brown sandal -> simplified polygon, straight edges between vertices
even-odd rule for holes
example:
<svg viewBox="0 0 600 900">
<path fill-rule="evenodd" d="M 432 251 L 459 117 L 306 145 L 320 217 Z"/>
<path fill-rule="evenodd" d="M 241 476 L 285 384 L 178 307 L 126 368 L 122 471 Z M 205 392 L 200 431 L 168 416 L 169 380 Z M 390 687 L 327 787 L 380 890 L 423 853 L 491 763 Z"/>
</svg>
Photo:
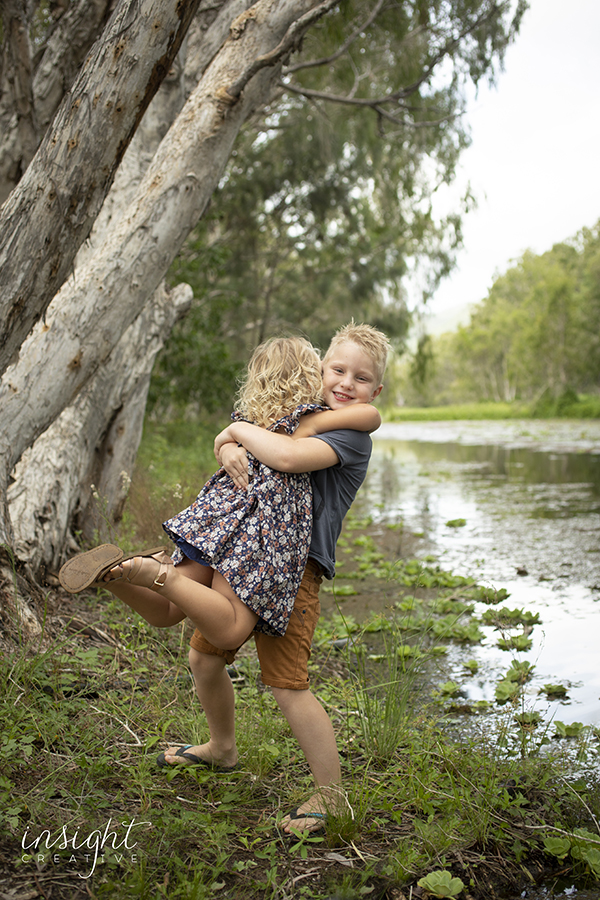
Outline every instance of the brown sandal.
<svg viewBox="0 0 600 900">
<path fill-rule="evenodd" d="M 168 556 L 168 550 L 163 546 L 146 551 L 140 551 L 125 556 L 120 548 L 111 544 L 104 544 L 85 552 L 78 554 L 63 565 L 59 572 L 59 580 L 62 587 L 69 593 L 78 593 L 89 587 L 97 587 L 106 586 L 103 577 L 113 568 L 130 559 L 142 556 L 152 556 L 161 552 Z"/>
<path fill-rule="evenodd" d="M 121 569 L 121 574 L 106 580 L 104 584 L 109 584 L 114 581 L 124 581 L 131 584 L 154 590 L 164 587 L 169 570 L 174 565 L 162 547 L 157 550 L 133 555 L 122 559 L 113 567 Z M 148 558 L 153 559 L 159 566 L 158 572 L 153 576 L 146 571 L 143 560 Z M 124 571 L 122 564 L 127 561 L 131 563 Z M 157 558 L 162 555 L 163 559 Z"/>
</svg>

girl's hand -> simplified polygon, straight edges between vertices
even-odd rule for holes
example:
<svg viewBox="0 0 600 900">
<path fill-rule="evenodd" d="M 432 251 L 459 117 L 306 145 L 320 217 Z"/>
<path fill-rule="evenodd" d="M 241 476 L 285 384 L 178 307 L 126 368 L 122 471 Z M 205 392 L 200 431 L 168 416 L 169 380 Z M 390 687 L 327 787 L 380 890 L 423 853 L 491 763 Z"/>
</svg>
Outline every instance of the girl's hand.
<svg viewBox="0 0 600 900">
<path fill-rule="evenodd" d="M 238 488 L 246 490 L 249 484 L 248 457 L 245 449 L 232 442 L 228 442 L 223 445 L 220 451 L 220 463 Z"/>
</svg>

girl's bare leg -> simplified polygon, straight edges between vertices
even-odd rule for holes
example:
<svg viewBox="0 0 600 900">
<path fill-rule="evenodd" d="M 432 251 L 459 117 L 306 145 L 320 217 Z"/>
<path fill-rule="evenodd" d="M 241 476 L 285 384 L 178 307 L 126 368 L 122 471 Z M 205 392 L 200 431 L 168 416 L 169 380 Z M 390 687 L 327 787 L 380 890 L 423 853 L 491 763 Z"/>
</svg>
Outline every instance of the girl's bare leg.
<svg viewBox="0 0 600 900">
<path fill-rule="evenodd" d="M 204 711 L 209 729 L 210 737 L 207 743 L 190 747 L 186 752 L 196 755 L 210 763 L 227 768 L 236 765 L 238 758 L 235 736 L 235 722 L 234 717 L 235 699 L 233 685 L 227 672 L 225 658 L 214 655 L 202 653 L 192 648 L 189 654 L 189 660 L 195 683 L 197 694 Z M 178 746 L 172 746 L 165 751 L 165 759 L 169 764 L 182 764 L 182 758 L 175 756 Z"/>
<path fill-rule="evenodd" d="M 105 587 L 139 614 L 150 624 L 156 627 L 163 628 L 172 627 L 186 618 L 186 614 L 178 607 L 165 597 L 150 589 L 124 581 L 106 581 Z M 213 571 L 209 568 L 186 558 L 177 568 L 189 579 L 208 586 L 211 584 Z"/>
<path fill-rule="evenodd" d="M 111 570 L 113 577 L 125 576 L 135 568 L 136 582 L 146 582 L 149 593 L 157 593 L 176 607 L 195 624 L 209 642 L 218 648 L 227 649 L 242 645 L 252 631 L 258 619 L 258 615 L 248 608 L 232 590 L 228 583 L 219 573 L 213 572 L 212 587 L 205 585 L 185 573 L 205 568 L 189 560 L 176 567 L 169 567 L 164 585 L 154 584 L 158 562 L 154 559 L 136 557 L 117 566 Z M 130 600 L 123 597 L 137 611 Z M 131 585 L 128 581 L 119 583 Z M 128 591 L 126 596 L 131 597 Z"/>
</svg>

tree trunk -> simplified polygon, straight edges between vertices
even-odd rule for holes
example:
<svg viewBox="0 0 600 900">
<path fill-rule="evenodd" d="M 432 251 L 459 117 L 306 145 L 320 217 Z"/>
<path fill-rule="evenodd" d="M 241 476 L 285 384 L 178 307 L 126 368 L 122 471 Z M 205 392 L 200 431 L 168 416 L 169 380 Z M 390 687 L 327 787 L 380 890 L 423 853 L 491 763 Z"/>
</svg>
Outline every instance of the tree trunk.
<svg viewBox="0 0 600 900">
<path fill-rule="evenodd" d="M 0 63 L 0 204 L 4 201 L 9 192 L 21 177 L 34 155 L 37 145 L 37 131 L 35 119 L 32 80 L 32 64 L 28 22 L 24 0 L 4 0 L 2 22 L 4 32 Z"/>
<path fill-rule="evenodd" d="M 96 530 L 101 537 L 107 538 L 106 522 L 115 520 L 121 514 L 141 434 L 147 394 L 153 362 L 176 320 L 186 313 L 192 299 L 191 288 L 181 285 L 170 294 L 163 288 L 155 293 L 153 301 L 126 331 L 108 361 L 75 400 L 24 455 L 14 471 L 14 481 L 9 488 L 8 495 L 17 558 L 28 563 L 29 575 L 35 575 L 44 565 L 51 573 L 56 571 L 65 554 L 65 547 L 77 548 L 71 533 L 73 523 L 80 525 L 84 538 L 91 540 Z"/>
<path fill-rule="evenodd" d="M 67 549 L 74 549 L 76 545 L 70 529 L 74 525 L 87 541 L 96 533 L 107 537 L 107 525 L 119 519 L 125 499 L 124 484 L 128 481 L 139 443 L 147 396 L 148 384 L 158 343 L 152 353 L 145 353 L 143 374 L 123 405 L 120 400 L 113 407 L 104 399 L 111 383 L 103 367 L 92 382 L 35 443 L 22 457 L 14 474 L 16 480 L 9 490 L 9 510 L 14 529 L 15 548 L 19 559 L 26 562 L 30 573 L 56 570 Z M 129 147 L 89 239 L 81 248 L 77 258 L 78 266 L 90 259 L 132 200 L 156 150 L 184 103 L 184 54 L 182 49 L 145 115 Z M 185 304 L 177 303 L 178 316 L 165 314 L 166 292 L 162 283 L 136 321 L 138 328 L 130 327 L 109 358 L 108 367 L 117 386 L 129 376 L 120 361 L 136 359 L 132 335 L 146 335 L 148 316 L 159 317 L 161 327 L 154 340 L 164 343 L 176 318 L 187 309 L 189 290 L 184 291 Z M 186 48 L 186 64 L 198 77 L 227 36 L 230 23 L 212 6 L 205 12 L 201 10 L 191 28 L 191 45 Z M 97 382 L 100 386 L 101 411 L 92 409 L 92 419 L 85 418 Z M 96 485 L 99 502 L 92 501 L 90 484 Z M 250 0 L 240 0 L 236 6 L 246 8 Z M 110 363 L 114 356 L 119 362 L 115 365 Z"/>
<path fill-rule="evenodd" d="M 117 168 L 143 114 L 174 60 L 200 0 L 121 0 L 107 27 L 90 52 L 71 91 L 65 98 L 24 176 L 0 209 L 0 320 L 3 326 L 0 338 L 0 372 L 5 371 L 35 322 L 40 319 L 58 289 L 71 272 L 75 254 L 89 232 L 110 187 Z"/>
<path fill-rule="evenodd" d="M 65 93 L 70 87 L 82 62 L 101 31 L 113 4 L 112 0 L 73 0 L 51 29 L 45 45 L 32 58 L 28 35 L 30 25 L 26 11 L 32 6 L 21 0 L 4 0 L 4 16 L 5 30 L 2 62 L 0 66 L 0 205 L 5 200 L 18 182 L 34 154 Z M 23 103 L 29 111 L 27 128 L 23 131 Z"/>
<path fill-rule="evenodd" d="M 89 529 L 90 483 L 106 494 L 113 515 L 123 498 L 123 472 L 129 474 L 139 436 L 151 363 L 157 349 L 156 334 L 166 337 L 177 315 L 166 317 L 164 294 L 156 293 L 171 261 L 205 209 L 222 174 L 241 125 L 255 109 L 270 99 L 281 60 L 288 57 L 312 21 L 333 6 L 335 0 L 260 0 L 253 4 L 225 0 L 215 22 L 227 26 L 226 38 L 219 40 L 215 28 L 208 29 L 204 54 L 210 54 L 210 65 L 196 61 L 202 77 L 168 132 L 142 180 L 123 176 L 137 190 L 124 208 L 120 198 L 107 204 L 104 222 L 81 255 L 81 263 L 50 304 L 44 322 L 38 322 L 27 339 L 16 338 L 19 355 L 5 371 L 0 394 L 3 427 L 0 439 L 3 466 L 0 477 L 4 487 L 11 472 L 15 480 L 9 491 L 15 536 L 4 504 L 4 516 L 0 523 L 0 543 L 17 547 L 18 557 L 28 561 L 28 576 L 37 574 L 43 564 L 54 570 L 65 556 L 73 510 L 78 509 Z M 15 617 L 31 631 L 35 615 L 12 582 L 7 554 L 0 561 L 0 590 L 9 600 Z M 47 255 L 34 266 L 34 277 L 24 275 L 22 296 L 33 297 L 36 285 L 43 284 Z M 11 261 L 11 298 L 25 262 L 24 244 L 13 246 L 15 259 Z M 44 190 L 52 188 L 40 173 L 47 161 L 48 141 L 44 141 L 26 175 L 36 166 Z M 83 174 L 65 169 L 66 192 L 79 197 L 82 190 L 73 182 Z M 131 344 L 139 343 L 139 367 L 129 376 Z M 1 212 L 15 208 L 13 198 L 19 186 Z M 66 256 L 76 243 L 74 226 Z M 153 350 L 146 346 L 145 338 L 154 335 Z M 148 330 L 147 317 L 161 325 Z M 80 133 L 79 142 L 87 142 L 89 135 Z"/>
<path fill-rule="evenodd" d="M 232 23 L 231 33 L 163 141 L 127 213 L 115 224 L 103 244 L 59 292 L 43 323 L 39 323 L 22 346 L 18 361 L 4 373 L 1 406 L 6 427 L 0 441 L 0 448 L 11 470 L 27 447 L 50 425 L 105 361 L 127 327 L 132 323 L 160 282 L 183 241 L 202 214 L 222 174 L 234 140 L 245 118 L 271 95 L 272 69 L 263 68 L 253 77 L 238 101 L 226 89 L 241 78 L 257 59 L 277 46 L 291 24 L 312 5 L 308 0 L 259 0 L 249 11 Z M 47 367 L 41 384 L 38 375 L 40 363 Z"/>
</svg>

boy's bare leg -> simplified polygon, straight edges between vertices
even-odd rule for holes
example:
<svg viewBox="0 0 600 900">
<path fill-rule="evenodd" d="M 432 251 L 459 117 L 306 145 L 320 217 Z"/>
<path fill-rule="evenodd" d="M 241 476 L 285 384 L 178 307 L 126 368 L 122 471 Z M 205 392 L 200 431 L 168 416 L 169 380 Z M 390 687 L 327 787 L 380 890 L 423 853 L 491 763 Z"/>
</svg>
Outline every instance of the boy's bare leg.
<svg viewBox="0 0 600 900">
<path fill-rule="evenodd" d="M 339 755 L 332 723 L 328 715 L 316 697 L 308 690 L 291 690 L 272 687 L 273 694 L 292 731 L 305 755 L 314 778 L 317 791 L 297 809 L 302 813 L 315 812 L 324 813 L 339 806 L 343 796 Z M 311 831 L 322 825 L 322 819 L 306 817 L 293 822 L 294 829 Z M 286 832 L 290 832 L 291 824 L 288 816 L 281 823 Z"/>
<path fill-rule="evenodd" d="M 204 711 L 209 728 L 210 737 L 207 743 L 190 747 L 186 752 L 196 755 L 210 763 L 225 767 L 232 767 L 237 763 L 238 759 L 235 737 L 235 720 L 234 716 L 235 702 L 234 688 L 226 669 L 226 662 L 223 657 L 202 653 L 192 648 L 189 654 L 189 660 L 195 683 L 197 694 Z M 175 756 L 178 746 L 172 746 L 165 751 L 165 759 L 169 764 L 182 764 L 182 758 Z"/>
</svg>

